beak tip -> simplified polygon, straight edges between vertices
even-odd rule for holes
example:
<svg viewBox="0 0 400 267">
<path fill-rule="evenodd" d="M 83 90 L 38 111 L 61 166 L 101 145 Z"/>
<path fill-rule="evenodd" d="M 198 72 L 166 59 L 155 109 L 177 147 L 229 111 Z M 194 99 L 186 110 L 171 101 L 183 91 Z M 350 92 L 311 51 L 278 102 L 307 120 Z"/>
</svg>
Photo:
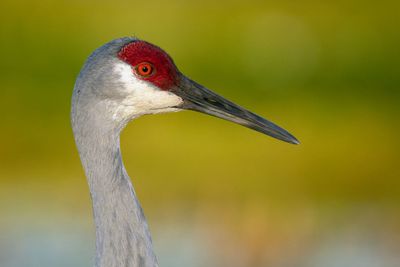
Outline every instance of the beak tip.
<svg viewBox="0 0 400 267">
<path fill-rule="evenodd" d="M 302 143 L 297 139 L 297 138 L 290 134 L 291 133 L 286 132 L 286 135 L 282 138 L 277 138 L 279 139 L 286 142 L 294 145 L 298 145 Z"/>
<path fill-rule="evenodd" d="M 289 136 L 285 141 L 291 144 L 297 145 L 301 144 L 299 140 L 295 137 L 293 135 L 289 134 Z"/>
<path fill-rule="evenodd" d="M 300 141 L 295 138 L 291 140 L 290 143 L 296 145 L 300 145 L 301 144 Z"/>
</svg>

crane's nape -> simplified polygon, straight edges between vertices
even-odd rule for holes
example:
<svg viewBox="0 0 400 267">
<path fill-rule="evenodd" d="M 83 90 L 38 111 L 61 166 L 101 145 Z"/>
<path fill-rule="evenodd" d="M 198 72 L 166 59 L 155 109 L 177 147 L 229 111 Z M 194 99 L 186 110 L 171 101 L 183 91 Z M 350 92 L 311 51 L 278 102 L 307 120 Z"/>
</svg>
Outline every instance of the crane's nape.
<svg viewBox="0 0 400 267">
<path fill-rule="evenodd" d="M 75 140 L 88 182 L 92 200 L 94 220 L 96 227 L 96 248 L 95 267 L 159 267 L 153 248 L 149 229 L 132 184 L 123 164 L 120 148 L 120 133 L 127 123 L 133 119 L 143 115 L 179 111 L 184 109 L 197 111 L 228 120 L 290 143 L 298 144 L 298 140 L 285 130 L 257 115 L 229 101 L 186 77 L 178 70 L 170 56 L 157 46 L 134 38 L 121 38 L 110 42 L 95 50 L 86 62 L 76 81 L 72 98 L 71 119 Z"/>
</svg>

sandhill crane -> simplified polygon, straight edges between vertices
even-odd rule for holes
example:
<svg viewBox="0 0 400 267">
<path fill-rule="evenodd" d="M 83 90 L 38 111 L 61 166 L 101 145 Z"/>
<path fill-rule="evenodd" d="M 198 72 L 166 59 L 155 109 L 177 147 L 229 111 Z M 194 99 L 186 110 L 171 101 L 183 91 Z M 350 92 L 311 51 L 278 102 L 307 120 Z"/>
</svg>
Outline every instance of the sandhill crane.
<svg viewBox="0 0 400 267">
<path fill-rule="evenodd" d="M 135 38 L 126 37 L 114 40 L 102 46 L 93 52 L 87 60 L 78 77 L 74 89 L 72 99 L 71 120 L 75 140 L 90 189 L 96 230 L 96 244 L 95 267 L 157 267 L 158 263 L 152 247 L 152 241 L 146 220 L 128 175 L 122 162 L 120 148 L 120 133 L 129 121 L 142 115 L 179 111 L 184 109 L 198 111 L 234 122 L 289 143 L 298 144 L 297 139 L 283 129 L 253 113 L 225 99 L 186 77 L 178 70 L 170 56 L 157 46 Z"/>
</svg>

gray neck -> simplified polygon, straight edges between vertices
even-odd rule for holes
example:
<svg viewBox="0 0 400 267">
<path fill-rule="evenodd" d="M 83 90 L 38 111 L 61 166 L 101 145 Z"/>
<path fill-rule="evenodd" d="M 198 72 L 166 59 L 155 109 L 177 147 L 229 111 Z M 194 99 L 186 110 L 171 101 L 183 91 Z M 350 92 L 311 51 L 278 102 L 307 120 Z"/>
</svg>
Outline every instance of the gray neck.
<svg viewBox="0 0 400 267">
<path fill-rule="evenodd" d="M 95 118 L 99 116 L 97 109 L 81 112 L 79 103 L 72 108 L 72 123 L 75 139 L 87 178 L 91 193 L 96 231 L 96 248 L 95 267 L 154 267 L 159 266 L 153 251 L 151 238 L 146 220 L 122 161 L 119 142 L 120 128 L 116 129 L 107 126 L 108 124 L 98 123 Z"/>
</svg>

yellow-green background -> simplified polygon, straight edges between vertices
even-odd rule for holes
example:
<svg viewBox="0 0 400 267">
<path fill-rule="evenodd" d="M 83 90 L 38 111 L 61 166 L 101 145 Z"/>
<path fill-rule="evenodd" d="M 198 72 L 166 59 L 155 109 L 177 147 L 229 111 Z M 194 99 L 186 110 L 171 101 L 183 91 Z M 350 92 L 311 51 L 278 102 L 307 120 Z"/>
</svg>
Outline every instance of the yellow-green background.
<svg viewBox="0 0 400 267">
<path fill-rule="evenodd" d="M 232 100 L 270 119 L 292 132 L 303 144 L 293 146 L 221 120 L 190 112 L 143 117 L 131 123 L 122 134 L 122 147 L 125 163 L 148 218 L 161 266 L 298 267 L 400 267 L 400 155 L 399 126 L 400 66 L 400 5 L 398 1 L 205 1 L 28 1 L 2 0 L 0 4 L 0 123 L 0 267 L 91 266 L 94 249 L 94 234 L 88 190 L 75 147 L 69 121 L 70 98 L 75 78 L 87 56 L 96 48 L 114 38 L 131 35 L 153 42 L 168 51 L 183 73 Z"/>
</svg>

